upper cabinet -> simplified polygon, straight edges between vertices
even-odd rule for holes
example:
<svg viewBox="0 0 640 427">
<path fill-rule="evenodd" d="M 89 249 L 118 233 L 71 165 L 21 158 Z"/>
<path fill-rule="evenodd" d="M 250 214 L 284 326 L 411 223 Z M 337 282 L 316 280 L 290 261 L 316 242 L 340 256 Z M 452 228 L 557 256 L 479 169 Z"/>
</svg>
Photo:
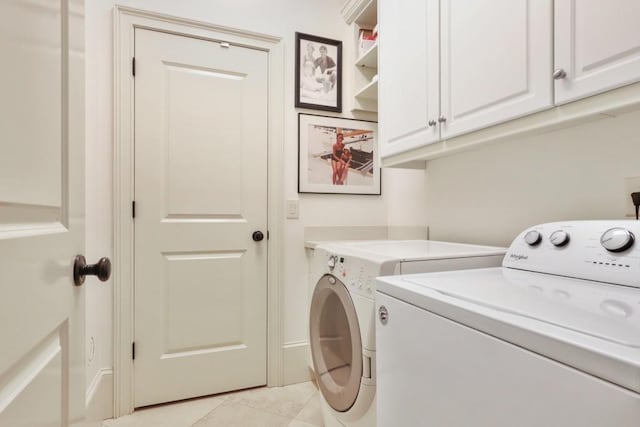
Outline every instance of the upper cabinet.
<svg viewBox="0 0 640 427">
<path fill-rule="evenodd" d="M 484 0 L 480 2 L 469 2 L 458 0 L 379 0 L 380 50 L 380 95 L 379 99 L 381 156 L 388 156 L 522 116 L 552 106 L 552 0 Z"/>
<path fill-rule="evenodd" d="M 547 108 L 553 105 L 552 90 L 552 0 L 485 0 L 479 1 L 441 0 L 441 94 L 442 138 L 449 138 Z"/>
<path fill-rule="evenodd" d="M 640 81 L 640 0 L 613 0 L 605 5 L 599 0 L 486 0 L 478 2 L 458 0 L 378 0 L 380 77 L 379 100 L 380 150 L 384 165 L 397 165 L 441 156 L 504 137 L 519 135 L 589 119 L 595 115 L 640 106 L 640 84 L 611 92 L 594 99 L 587 97 Z"/>
<path fill-rule="evenodd" d="M 379 56 L 380 60 L 379 107 L 379 126 L 381 155 L 385 156 L 437 141 L 440 136 L 437 121 L 439 114 L 440 97 L 439 77 L 439 0 L 379 0 Z"/>
<path fill-rule="evenodd" d="M 556 103 L 561 104 L 638 81 L 640 77 L 640 0 L 620 0 L 605 2 L 598 0 L 555 0 L 555 87 Z"/>
</svg>

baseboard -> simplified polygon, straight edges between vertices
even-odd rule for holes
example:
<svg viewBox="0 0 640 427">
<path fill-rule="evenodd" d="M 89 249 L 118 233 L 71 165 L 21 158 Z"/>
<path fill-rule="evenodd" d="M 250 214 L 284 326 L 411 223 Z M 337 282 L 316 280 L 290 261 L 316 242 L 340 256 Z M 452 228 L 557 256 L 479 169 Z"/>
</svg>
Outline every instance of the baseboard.
<svg viewBox="0 0 640 427">
<path fill-rule="evenodd" d="M 113 417 L 113 369 L 102 369 L 97 372 L 86 392 L 86 416 L 88 421 L 94 421 L 108 419 Z"/>
<path fill-rule="evenodd" d="M 287 385 L 292 384 L 309 381 L 312 379 L 311 371 L 309 365 L 309 345 L 307 341 L 301 341 L 284 344 L 282 352 L 283 356 L 283 385 Z"/>
</svg>

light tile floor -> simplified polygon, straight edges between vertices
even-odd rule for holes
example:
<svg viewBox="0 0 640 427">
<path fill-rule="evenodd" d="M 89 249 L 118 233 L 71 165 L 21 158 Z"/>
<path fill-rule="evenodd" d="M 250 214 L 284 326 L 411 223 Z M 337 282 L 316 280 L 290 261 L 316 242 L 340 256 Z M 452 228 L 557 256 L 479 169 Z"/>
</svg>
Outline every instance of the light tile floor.
<svg viewBox="0 0 640 427">
<path fill-rule="evenodd" d="M 278 388 L 257 388 L 152 407 L 136 411 L 131 415 L 112 420 L 105 420 L 102 427 L 323 427 L 318 390 L 313 383 L 307 382 Z"/>
</svg>

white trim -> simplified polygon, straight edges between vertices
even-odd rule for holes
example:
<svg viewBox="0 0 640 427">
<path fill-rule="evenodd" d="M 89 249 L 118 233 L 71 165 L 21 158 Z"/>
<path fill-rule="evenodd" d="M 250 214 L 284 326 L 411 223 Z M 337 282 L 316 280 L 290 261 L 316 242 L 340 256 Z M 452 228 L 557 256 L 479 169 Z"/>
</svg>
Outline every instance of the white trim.
<svg viewBox="0 0 640 427">
<path fill-rule="evenodd" d="M 312 366 L 310 362 L 310 353 L 308 341 L 298 341 L 285 344 L 282 348 L 283 360 L 283 385 L 287 385 L 309 381 L 312 379 Z"/>
<path fill-rule="evenodd" d="M 284 47 L 280 38 L 142 10 L 116 6 L 114 10 L 114 269 L 113 279 L 114 293 L 114 418 L 133 412 L 134 407 L 133 382 L 133 363 L 131 359 L 131 343 L 134 337 L 133 318 L 133 221 L 131 217 L 131 202 L 133 198 L 133 78 L 131 74 L 131 60 L 134 50 L 134 28 L 144 28 L 209 40 L 224 41 L 238 45 L 267 51 L 269 59 L 269 106 L 268 213 L 268 326 L 268 353 L 267 386 L 279 386 L 283 383 L 282 366 L 282 324 L 280 311 L 282 304 L 283 223 L 282 208 L 284 201 L 283 195 L 284 117 Z"/>
<path fill-rule="evenodd" d="M 86 405 L 86 419 L 90 421 L 98 421 L 111 418 L 113 414 L 113 369 L 102 368 L 97 372 L 87 390 L 85 403 Z"/>
</svg>

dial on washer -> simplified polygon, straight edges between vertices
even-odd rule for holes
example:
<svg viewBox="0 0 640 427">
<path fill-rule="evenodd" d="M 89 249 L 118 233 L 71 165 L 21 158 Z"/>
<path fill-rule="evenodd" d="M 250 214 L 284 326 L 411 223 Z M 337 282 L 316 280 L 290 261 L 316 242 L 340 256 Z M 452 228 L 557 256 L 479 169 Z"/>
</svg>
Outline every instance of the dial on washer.
<svg viewBox="0 0 640 427">
<path fill-rule="evenodd" d="M 635 238 L 634 234 L 630 231 L 624 228 L 618 227 L 614 227 L 604 232 L 601 237 L 600 240 L 601 245 L 610 252 L 622 252 L 630 248 L 634 244 Z"/>
<path fill-rule="evenodd" d="M 562 230 L 558 230 L 554 232 L 553 232 L 550 237 L 550 242 L 556 247 L 562 247 L 568 244 L 570 240 L 570 236 L 569 235 L 566 231 Z"/>
<path fill-rule="evenodd" d="M 539 244 L 541 242 L 542 238 L 541 234 L 537 231 L 536 230 L 532 230 L 528 232 L 527 232 L 524 237 L 525 242 L 530 246 L 535 246 Z"/>
<path fill-rule="evenodd" d="M 330 271 L 333 271 L 336 265 L 337 261 L 337 256 L 333 255 L 331 256 L 330 256 L 327 262 L 327 265 Z"/>
</svg>

